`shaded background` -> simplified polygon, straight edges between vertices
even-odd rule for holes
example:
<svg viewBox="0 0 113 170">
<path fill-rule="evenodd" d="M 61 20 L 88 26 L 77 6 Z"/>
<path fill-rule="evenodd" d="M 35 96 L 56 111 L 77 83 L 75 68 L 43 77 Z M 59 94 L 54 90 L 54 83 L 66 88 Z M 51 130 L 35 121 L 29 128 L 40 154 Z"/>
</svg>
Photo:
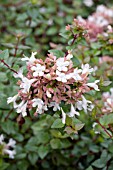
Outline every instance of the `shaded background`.
<svg viewBox="0 0 113 170">
<path fill-rule="evenodd" d="M 16 81 L 12 78 L 12 73 L 8 70 L 0 63 L 0 132 L 6 135 L 6 139 L 11 137 L 16 140 L 17 144 L 17 154 L 14 160 L 8 159 L 7 157 L 3 159 L 0 157 L 0 170 L 21 170 L 56 169 L 61 170 L 65 169 L 70 170 L 93 170 L 90 166 L 95 160 L 99 159 L 101 160 L 97 162 L 98 168 L 94 168 L 94 170 L 102 169 L 105 170 L 113 170 L 113 144 L 112 140 L 103 139 L 101 136 L 96 136 L 92 130 L 91 124 L 92 124 L 91 120 L 86 115 L 82 118 L 86 121 L 86 126 L 81 130 L 79 135 L 75 135 L 74 140 L 68 139 L 62 140 L 63 146 L 59 145 L 54 149 L 49 147 L 48 144 L 51 137 L 49 133 L 49 125 L 47 130 L 44 128 L 45 122 L 43 122 L 43 118 L 36 123 L 36 118 L 32 119 L 26 117 L 26 123 L 21 126 L 17 122 L 17 115 L 11 106 L 8 106 L 6 101 L 7 97 L 15 95 L 17 91 Z M 49 49 L 63 49 L 68 42 L 58 34 L 63 30 L 67 24 L 71 24 L 73 20 L 76 16 L 80 15 L 85 18 L 94 12 L 96 8 L 99 4 L 104 4 L 110 8 L 113 2 L 109 0 L 93 0 L 93 6 L 90 7 L 86 6 L 82 0 L 37 0 L 25 1 L 17 0 L 17 1 L 4 0 L 0 2 L 0 50 L 9 49 L 9 57 L 3 58 L 7 63 L 15 69 L 17 69 L 23 64 L 19 61 L 23 57 L 23 53 L 29 56 L 32 51 L 38 51 L 38 58 L 45 58 L 46 54 L 47 54 Z M 41 133 L 37 130 L 41 126 Z M 105 156 L 101 158 L 101 154 Z"/>
</svg>

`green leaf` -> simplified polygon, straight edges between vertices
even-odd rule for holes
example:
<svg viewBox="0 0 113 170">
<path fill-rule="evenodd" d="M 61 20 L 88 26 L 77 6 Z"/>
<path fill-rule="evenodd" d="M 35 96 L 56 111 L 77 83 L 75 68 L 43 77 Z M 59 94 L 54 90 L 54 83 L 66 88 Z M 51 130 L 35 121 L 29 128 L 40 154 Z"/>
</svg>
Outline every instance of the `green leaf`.
<svg viewBox="0 0 113 170">
<path fill-rule="evenodd" d="M 2 130 L 8 134 L 15 134 L 17 129 L 15 126 L 14 122 L 10 121 L 12 120 L 7 120 L 7 122 L 5 122 L 1 123 Z"/>
<path fill-rule="evenodd" d="M 93 170 L 92 166 L 90 166 L 85 170 Z"/>
<path fill-rule="evenodd" d="M 76 124 L 74 128 L 74 129 L 78 131 L 79 130 L 83 128 L 84 127 L 84 123 L 78 123 L 80 124 Z"/>
<path fill-rule="evenodd" d="M 0 43 L 4 46 L 10 48 L 14 48 L 16 46 L 14 44 L 10 43 Z"/>
<path fill-rule="evenodd" d="M 46 132 L 42 131 L 44 132 L 39 132 L 37 136 L 36 135 L 37 141 L 37 143 L 39 144 L 43 143 L 41 144 L 45 144 L 49 142 L 50 138 L 50 136 L 48 132 Z"/>
<path fill-rule="evenodd" d="M 77 57 L 74 56 L 72 59 L 74 66 L 75 67 L 79 66 L 80 64 L 80 62 Z"/>
<path fill-rule="evenodd" d="M 9 53 L 8 49 L 5 50 L 0 53 L 0 59 L 8 59 L 9 55 Z"/>
<path fill-rule="evenodd" d="M 98 159 L 92 163 L 92 165 L 98 168 L 104 168 L 109 160 L 110 160 L 111 156 L 109 155 L 108 154 L 106 150 L 103 150 L 102 154 L 101 155 L 100 159 Z"/>
<path fill-rule="evenodd" d="M 8 168 L 9 164 L 9 163 L 4 162 L 0 157 L 0 170 L 4 170 Z"/>
<path fill-rule="evenodd" d="M 48 50 L 48 52 L 53 53 L 56 57 L 60 58 L 58 57 L 64 57 L 65 54 L 63 54 L 65 53 L 60 50 L 52 49 L 53 50 Z"/>
<path fill-rule="evenodd" d="M 68 39 L 71 34 L 70 31 L 63 31 L 63 32 L 59 34 L 61 36 L 66 39 Z"/>
<path fill-rule="evenodd" d="M 98 42 L 93 42 L 95 43 L 91 43 L 91 47 L 94 49 L 100 49 L 98 48 L 103 47 L 101 46 L 103 45 Z"/>
<path fill-rule="evenodd" d="M 105 115 L 100 118 L 100 122 L 101 124 L 107 126 L 105 125 L 112 124 L 113 124 L 113 114 L 108 114 L 110 115 Z"/>
<path fill-rule="evenodd" d="M 50 130 L 51 133 L 53 137 L 60 138 L 62 135 L 60 131 L 56 130 Z"/>
<path fill-rule="evenodd" d="M 19 170 L 27 170 L 29 165 L 27 161 L 26 160 L 22 160 L 17 162 L 17 166 Z"/>
<path fill-rule="evenodd" d="M 57 149 L 61 147 L 61 143 L 60 139 L 52 139 L 50 142 L 50 144 L 52 148 L 53 149 Z"/>
<path fill-rule="evenodd" d="M 18 142 L 22 142 L 24 140 L 24 136 L 21 134 L 20 133 L 16 133 L 14 136 L 15 140 L 20 141 Z"/>
<path fill-rule="evenodd" d="M 72 145 L 71 142 L 70 143 L 68 139 L 62 139 L 60 143 L 61 143 L 61 148 L 67 148 L 71 146 Z"/>
<path fill-rule="evenodd" d="M 64 127 L 64 124 L 63 124 L 61 119 L 59 118 L 55 120 L 51 127 L 52 128 L 60 128 Z"/>
<path fill-rule="evenodd" d="M 43 119 L 41 119 L 32 125 L 31 127 L 35 135 L 37 135 L 39 132 L 40 131 L 46 128 L 47 128 L 48 125 L 45 120 L 45 116 Z"/>
<path fill-rule="evenodd" d="M 99 160 L 94 161 L 92 165 L 98 168 L 104 168 L 106 164 L 105 163 L 100 160 L 102 159 L 97 159 Z"/>
<path fill-rule="evenodd" d="M 31 152 L 30 154 L 29 152 L 28 158 L 33 166 L 34 164 L 35 166 L 36 161 L 37 163 L 38 158 L 38 154 L 36 153 Z"/>
<path fill-rule="evenodd" d="M 48 145 L 44 146 L 46 145 L 41 145 L 40 147 L 39 145 L 38 152 L 39 156 L 42 160 L 49 152 L 49 148 Z"/>
<path fill-rule="evenodd" d="M 50 27 L 46 32 L 47 35 L 53 35 L 57 33 L 57 28 L 55 27 Z"/>
<path fill-rule="evenodd" d="M 18 154 L 14 157 L 17 159 L 22 159 L 26 158 L 26 153 L 21 153 L 19 154 Z"/>
<path fill-rule="evenodd" d="M 19 45 L 18 48 L 19 49 L 28 50 L 26 49 L 31 49 L 31 47 L 23 45 Z"/>
</svg>

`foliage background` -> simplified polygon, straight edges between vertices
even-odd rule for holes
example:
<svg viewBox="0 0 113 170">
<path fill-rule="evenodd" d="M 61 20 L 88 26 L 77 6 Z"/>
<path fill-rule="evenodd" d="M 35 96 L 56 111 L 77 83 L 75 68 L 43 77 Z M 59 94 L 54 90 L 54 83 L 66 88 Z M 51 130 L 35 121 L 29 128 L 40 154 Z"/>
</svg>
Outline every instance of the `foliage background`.
<svg viewBox="0 0 113 170">
<path fill-rule="evenodd" d="M 6 139 L 11 138 L 15 139 L 17 143 L 16 149 L 17 153 L 14 160 L 9 159 L 8 157 L 0 158 L 0 170 L 30 170 L 33 168 L 34 170 L 43 169 L 55 169 L 62 170 L 66 168 L 68 170 L 85 170 L 83 169 L 92 170 L 96 170 L 100 169 L 105 170 L 113 170 L 113 141 L 110 139 L 105 139 L 100 135 L 95 135 L 92 129 L 92 119 L 87 115 L 82 115 L 81 119 L 86 125 L 79 133 L 73 136 L 73 140 L 65 136 L 63 136 L 60 128 L 51 128 L 54 118 L 48 115 L 44 115 L 39 118 L 25 118 L 25 123 L 21 124 L 22 122 L 17 123 L 17 115 L 11 106 L 7 105 L 7 97 L 15 95 L 17 91 L 16 82 L 11 73 L 3 64 L 0 64 L 0 132 L 6 135 Z M 49 49 L 54 49 L 64 50 L 67 42 L 58 34 L 64 30 L 66 25 L 72 23 L 73 19 L 79 14 L 85 18 L 93 12 L 94 12 L 97 5 L 104 4 L 110 7 L 113 1 L 94 0 L 94 5 L 90 8 L 85 6 L 82 0 L 60 0 L 48 1 L 44 0 L 18 1 L 5 0 L 0 2 L 0 18 L 1 22 L 0 27 L 0 42 L 1 50 L 6 50 L 4 56 L 0 56 L 3 59 L 16 70 L 21 66 L 25 67 L 20 60 L 23 53 L 30 56 L 31 51 L 38 51 L 38 58 L 45 58 L 46 54 Z M 18 36 L 20 37 L 18 42 Z"/>
</svg>

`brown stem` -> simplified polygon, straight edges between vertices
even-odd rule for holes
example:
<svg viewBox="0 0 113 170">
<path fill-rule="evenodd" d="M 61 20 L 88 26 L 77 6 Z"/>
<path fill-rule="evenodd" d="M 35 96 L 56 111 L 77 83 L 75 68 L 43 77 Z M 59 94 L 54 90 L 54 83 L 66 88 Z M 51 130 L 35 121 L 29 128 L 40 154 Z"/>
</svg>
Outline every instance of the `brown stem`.
<svg viewBox="0 0 113 170">
<path fill-rule="evenodd" d="M 96 120 L 96 121 L 102 128 L 111 139 L 112 137 L 112 136 L 107 130 L 99 121 L 100 120 Z"/>
<path fill-rule="evenodd" d="M 18 74 L 15 70 L 10 67 L 3 59 L 0 59 L 0 63 L 1 61 L 8 69 L 17 74 Z"/>
<path fill-rule="evenodd" d="M 77 37 L 77 34 L 75 34 L 73 40 L 71 44 L 71 47 L 73 45 Z"/>
<path fill-rule="evenodd" d="M 77 34 L 75 34 L 72 42 L 70 46 L 72 46 L 74 43 L 77 37 Z M 64 58 L 68 55 L 68 51 L 66 51 Z"/>
<path fill-rule="evenodd" d="M 17 42 L 15 48 L 14 57 L 16 57 L 18 48 L 19 42 L 19 37 L 17 37 Z"/>
<path fill-rule="evenodd" d="M 13 112 L 13 109 L 11 109 L 8 114 L 5 118 L 5 121 L 7 121 L 7 120 L 12 112 Z"/>
</svg>

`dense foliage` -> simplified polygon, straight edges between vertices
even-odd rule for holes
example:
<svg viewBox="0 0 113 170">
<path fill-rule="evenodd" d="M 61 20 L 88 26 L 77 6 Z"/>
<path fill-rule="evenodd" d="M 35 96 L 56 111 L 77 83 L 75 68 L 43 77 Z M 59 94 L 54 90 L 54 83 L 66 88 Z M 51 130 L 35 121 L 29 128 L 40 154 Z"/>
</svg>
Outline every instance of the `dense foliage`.
<svg viewBox="0 0 113 170">
<path fill-rule="evenodd" d="M 112 27 L 113 23 L 113 10 L 112 1 L 94 0 L 77 0 L 50 0 L 12 1 L 6 0 L 0 3 L 0 16 L 1 20 L 0 31 L 0 43 L 1 47 L 0 56 L 0 129 L 0 170 L 17 170 L 60 169 L 77 170 L 96 170 L 100 169 L 105 170 L 113 170 L 113 77 L 113 31 Z"/>
</svg>

